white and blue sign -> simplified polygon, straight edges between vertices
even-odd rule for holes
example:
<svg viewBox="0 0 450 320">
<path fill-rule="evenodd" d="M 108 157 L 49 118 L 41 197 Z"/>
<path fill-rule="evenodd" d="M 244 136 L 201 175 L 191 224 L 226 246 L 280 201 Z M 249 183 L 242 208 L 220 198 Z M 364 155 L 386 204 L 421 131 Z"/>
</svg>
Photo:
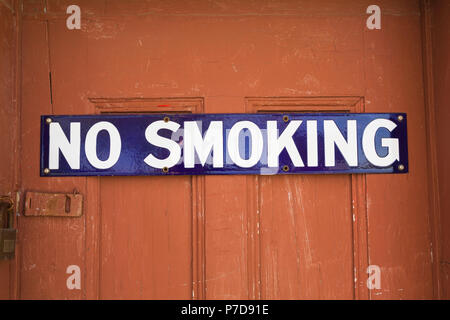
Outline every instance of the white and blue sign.
<svg viewBox="0 0 450 320">
<path fill-rule="evenodd" d="M 173 114 L 73 115 L 65 116 L 45 115 L 41 117 L 41 159 L 40 172 L 41 176 L 176 175 L 283 174 L 408 173 L 407 131 L 406 114 L 402 113 L 357 113 L 296 113 L 292 114 Z"/>
</svg>

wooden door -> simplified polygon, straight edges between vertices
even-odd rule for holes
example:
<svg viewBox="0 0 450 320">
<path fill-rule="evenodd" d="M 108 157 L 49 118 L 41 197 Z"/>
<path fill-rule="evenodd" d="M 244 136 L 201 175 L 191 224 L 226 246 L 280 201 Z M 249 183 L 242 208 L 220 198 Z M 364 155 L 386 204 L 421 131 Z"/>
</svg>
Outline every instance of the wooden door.
<svg viewBox="0 0 450 320">
<path fill-rule="evenodd" d="M 430 196 L 428 190 L 427 137 L 422 75 L 421 26 L 419 2 L 410 1 L 381 1 L 382 25 L 381 30 L 369 30 L 366 26 L 368 1 L 160 1 L 78 1 L 81 11 L 81 30 L 69 30 L 66 26 L 68 1 L 24 1 L 22 22 L 21 161 L 20 167 L 22 196 L 26 191 L 78 192 L 84 195 L 83 215 L 79 218 L 33 217 L 20 216 L 16 294 L 17 298 L 184 299 L 275 299 L 432 298 L 435 293 Z M 350 175 L 117 177 L 39 178 L 39 115 L 44 114 L 141 113 L 156 112 L 226 113 L 237 112 L 324 112 L 408 112 L 410 172 L 405 175 Z M 81 289 L 69 290 L 66 285 L 68 265 L 79 265 L 82 274 Z M 378 265 L 381 270 L 381 288 L 369 290 L 366 285 L 368 265 Z"/>
</svg>

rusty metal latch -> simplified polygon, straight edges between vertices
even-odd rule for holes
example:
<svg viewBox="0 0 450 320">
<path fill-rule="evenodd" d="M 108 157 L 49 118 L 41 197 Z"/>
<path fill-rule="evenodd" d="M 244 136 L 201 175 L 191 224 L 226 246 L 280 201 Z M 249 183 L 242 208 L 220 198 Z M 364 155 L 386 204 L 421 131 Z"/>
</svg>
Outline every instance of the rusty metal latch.
<svg viewBox="0 0 450 320">
<path fill-rule="evenodd" d="M 14 203 L 10 196 L 0 196 L 0 259 L 10 259 L 14 258 L 15 254 L 15 247 L 17 229 L 13 229 L 13 223 Z"/>
<path fill-rule="evenodd" d="M 51 193 L 31 192 L 27 192 L 25 200 L 24 213 L 25 216 L 42 216 L 65 217 L 78 217 L 82 215 L 82 210 L 83 196 L 75 191 L 72 193 Z"/>
</svg>

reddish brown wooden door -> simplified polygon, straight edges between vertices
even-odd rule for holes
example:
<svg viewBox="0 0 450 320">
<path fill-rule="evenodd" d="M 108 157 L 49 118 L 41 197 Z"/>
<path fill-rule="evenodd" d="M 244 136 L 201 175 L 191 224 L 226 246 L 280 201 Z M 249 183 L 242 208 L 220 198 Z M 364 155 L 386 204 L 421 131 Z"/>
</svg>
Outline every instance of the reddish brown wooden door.
<svg viewBox="0 0 450 320">
<path fill-rule="evenodd" d="M 16 292 L 17 298 L 151 298 L 201 299 L 400 298 L 432 298 L 434 294 L 432 244 L 428 184 L 427 141 L 422 74 L 421 27 L 419 3 L 412 1 L 382 1 L 382 30 L 366 29 L 367 1 L 164 1 L 160 2 L 128 1 L 78 1 L 81 11 L 81 30 L 67 30 L 66 23 L 68 1 L 42 1 L 24 1 L 22 23 L 21 147 L 23 151 L 20 164 L 22 198 L 25 191 L 79 192 L 85 196 L 83 215 L 78 218 L 20 216 L 18 220 L 19 235 Z M 176 112 L 209 113 L 289 111 L 298 112 L 325 110 L 351 112 L 408 112 L 410 172 L 405 175 L 340 175 L 163 177 L 39 178 L 39 115 L 44 114 L 83 114 L 117 112 Z M 81 290 L 69 290 L 66 285 L 68 265 L 79 265 L 82 274 Z M 369 291 L 366 284 L 368 264 L 381 267 L 381 288 Z"/>
</svg>

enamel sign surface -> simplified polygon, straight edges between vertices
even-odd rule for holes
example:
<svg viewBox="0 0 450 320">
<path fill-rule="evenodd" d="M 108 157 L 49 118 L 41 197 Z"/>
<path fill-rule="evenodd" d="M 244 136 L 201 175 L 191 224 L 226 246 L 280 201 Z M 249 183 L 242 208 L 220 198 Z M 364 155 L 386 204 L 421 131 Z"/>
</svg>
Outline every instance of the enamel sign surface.
<svg viewBox="0 0 450 320">
<path fill-rule="evenodd" d="M 294 114 L 150 114 L 41 116 L 41 157 L 40 176 L 174 175 L 285 174 L 408 173 L 407 130 L 406 113 L 377 114 L 335 113 L 321 113 L 307 114 L 298 113 Z"/>
</svg>

